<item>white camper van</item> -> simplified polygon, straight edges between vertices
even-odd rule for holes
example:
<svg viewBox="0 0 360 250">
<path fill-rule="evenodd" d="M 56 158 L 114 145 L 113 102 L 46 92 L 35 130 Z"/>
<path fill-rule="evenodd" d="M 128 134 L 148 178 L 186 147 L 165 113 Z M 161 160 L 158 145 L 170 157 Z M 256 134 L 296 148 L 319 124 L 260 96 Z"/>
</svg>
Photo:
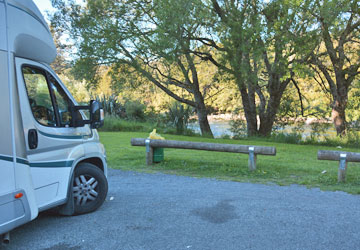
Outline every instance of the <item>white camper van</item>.
<svg viewBox="0 0 360 250">
<path fill-rule="evenodd" d="M 103 124 L 103 113 L 98 102 L 92 100 L 88 106 L 79 106 L 61 82 L 49 65 L 56 57 L 56 49 L 48 26 L 34 3 L 30 0 L 0 0 L 0 236 L 6 241 L 10 230 L 32 220 L 37 217 L 39 211 L 57 207 L 60 213 L 69 215 L 86 213 L 96 210 L 104 201 L 108 191 L 106 158 L 104 147 L 99 141 L 99 137 L 96 129 Z M 84 115 L 83 110 L 89 110 L 90 120 Z"/>
</svg>

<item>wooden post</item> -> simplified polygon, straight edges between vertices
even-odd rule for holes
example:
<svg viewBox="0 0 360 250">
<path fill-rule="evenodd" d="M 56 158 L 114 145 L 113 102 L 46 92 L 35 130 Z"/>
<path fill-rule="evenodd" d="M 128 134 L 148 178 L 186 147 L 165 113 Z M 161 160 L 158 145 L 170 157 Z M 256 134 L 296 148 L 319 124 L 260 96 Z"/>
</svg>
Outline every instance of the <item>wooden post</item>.
<svg viewBox="0 0 360 250">
<path fill-rule="evenodd" d="M 150 139 L 146 139 L 145 141 L 146 151 L 146 164 L 148 165 L 152 165 L 153 163 L 153 147 L 150 146 Z"/>
<path fill-rule="evenodd" d="M 346 157 L 347 159 L 347 154 L 340 154 L 339 166 L 338 173 L 338 181 L 339 183 L 347 181 L 346 180 L 346 176 L 347 164 Z"/>
<path fill-rule="evenodd" d="M 335 151 L 319 150 L 318 153 L 318 159 L 321 160 L 326 160 L 339 161 L 338 178 L 338 182 L 341 183 L 346 181 L 346 177 L 347 165 L 348 162 L 360 162 L 360 153 L 351 152 Z"/>
<path fill-rule="evenodd" d="M 252 171 L 256 170 L 256 154 L 254 152 L 254 147 L 249 147 L 249 152 L 248 167 L 250 171 Z"/>
</svg>

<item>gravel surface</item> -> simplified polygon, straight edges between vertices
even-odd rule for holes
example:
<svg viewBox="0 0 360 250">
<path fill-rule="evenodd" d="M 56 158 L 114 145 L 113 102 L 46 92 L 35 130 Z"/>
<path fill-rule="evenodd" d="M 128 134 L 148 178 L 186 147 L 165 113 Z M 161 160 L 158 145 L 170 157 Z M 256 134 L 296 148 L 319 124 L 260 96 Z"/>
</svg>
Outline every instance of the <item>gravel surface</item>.
<svg viewBox="0 0 360 250">
<path fill-rule="evenodd" d="M 74 249 L 122 249 L 126 250 L 199 249 L 328 249 L 360 249 L 360 197 L 341 192 L 325 192 L 296 185 L 288 186 L 281 186 L 231 182 L 160 174 L 148 174 L 109 170 L 109 193 L 106 201 L 100 209 L 92 214 L 70 217 L 59 216 L 50 212 L 41 213 L 37 219 L 11 232 L 11 243 L 2 249 L 49 249 L 53 250 Z"/>
</svg>

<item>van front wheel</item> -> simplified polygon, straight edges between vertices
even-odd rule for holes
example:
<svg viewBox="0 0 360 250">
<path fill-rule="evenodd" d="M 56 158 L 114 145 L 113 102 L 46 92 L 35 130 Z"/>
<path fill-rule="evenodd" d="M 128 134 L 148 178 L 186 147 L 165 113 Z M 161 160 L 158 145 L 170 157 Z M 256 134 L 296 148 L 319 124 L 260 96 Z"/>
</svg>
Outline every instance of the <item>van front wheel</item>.
<svg viewBox="0 0 360 250">
<path fill-rule="evenodd" d="M 74 205 L 74 210 L 75 214 L 83 214 L 88 213 L 94 211 L 102 205 L 106 197 L 108 190 L 108 185 L 107 180 L 103 172 L 96 166 L 92 164 L 88 163 L 82 163 L 76 167 L 74 175 L 74 179 L 72 191 L 73 191 Z"/>
</svg>

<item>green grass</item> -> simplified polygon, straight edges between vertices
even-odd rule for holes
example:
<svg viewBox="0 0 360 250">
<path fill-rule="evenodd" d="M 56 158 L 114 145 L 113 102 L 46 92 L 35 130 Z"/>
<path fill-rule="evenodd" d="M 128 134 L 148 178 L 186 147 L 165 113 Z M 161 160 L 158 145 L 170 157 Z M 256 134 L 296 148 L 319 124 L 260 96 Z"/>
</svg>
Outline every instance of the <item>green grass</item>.
<svg viewBox="0 0 360 250">
<path fill-rule="evenodd" d="M 147 166 L 145 162 L 145 147 L 134 147 L 130 145 L 130 140 L 135 137 L 146 138 L 149 133 L 137 132 L 100 132 L 101 141 L 105 146 L 107 153 L 108 163 L 109 167 L 117 169 L 138 171 L 145 172 L 158 172 L 197 177 L 207 177 L 241 182 L 274 183 L 280 185 L 300 184 L 309 187 L 318 187 L 323 190 L 339 190 L 355 194 L 360 194 L 360 168 L 359 164 L 353 163 L 348 163 L 347 178 L 346 183 L 338 184 L 337 180 L 338 162 L 334 161 L 321 161 L 317 160 L 317 150 L 336 150 L 356 152 L 360 152 L 360 149 L 353 149 L 346 148 L 338 149 L 335 147 L 278 143 L 259 139 L 251 140 L 210 139 L 206 138 L 171 135 L 163 135 L 166 139 L 173 140 L 195 141 L 219 143 L 248 145 L 275 146 L 277 151 L 277 156 L 265 156 L 259 155 L 257 158 L 257 167 L 256 171 L 250 172 L 248 169 L 248 154 L 242 154 L 204 151 L 193 150 L 171 149 L 165 149 L 165 160 L 161 163 L 156 164 L 152 166 Z M 327 172 L 322 174 L 325 169 Z"/>
</svg>

